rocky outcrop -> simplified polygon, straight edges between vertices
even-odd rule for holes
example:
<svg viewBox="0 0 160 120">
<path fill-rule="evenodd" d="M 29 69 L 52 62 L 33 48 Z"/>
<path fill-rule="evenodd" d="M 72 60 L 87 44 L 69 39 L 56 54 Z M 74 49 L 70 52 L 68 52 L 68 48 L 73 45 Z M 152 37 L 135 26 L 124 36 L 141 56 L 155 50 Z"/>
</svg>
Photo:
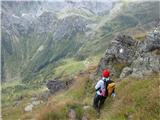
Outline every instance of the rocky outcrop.
<svg viewBox="0 0 160 120">
<path fill-rule="evenodd" d="M 61 90 L 69 88 L 70 84 L 71 86 L 72 80 L 64 81 L 56 79 L 57 80 L 51 80 L 47 83 L 47 87 L 49 90 L 51 94 L 53 94 Z"/>
<path fill-rule="evenodd" d="M 101 72 L 103 69 L 107 68 L 111 70 L 114 75 L 118 77 L 123 78 L 127 76 L 131 75 L 135 77 L 142 77 L 146 74 L 153 72 L 159 73 L 160 71 L 160 53 L 159 55 L 160 47 L 160 31 L 157 27 L 155 30 L 147 34 L 147 35 L 144 41 L 137 41 L 132 38 L 132 37 L 124 35 L 118 35 L 112 42 L 110 46 L 106 51 L 105 55 L 100 61 L 99 66 L 97 70 L 97 72 Z"/>
<path fill-rule="evenodd" d="M 99 72 L 106 68 L 110 69 L 114 75 L 119 76 L 121 71 L 126 65 L 130 65 L 133 61 L 135 58 L 136 53 L 137 49 L 137 43 L 132 37 L 125 35 L 119 35 L 114 39 L 116 40 L 113 40 L 109 48 L 107 48 L 105 55 L 100 61 L 99 66 L 97 72 Z"/>
<path fill-rule="evenodd" d="M 152 32 L 149 32 L 145 40 L 145 41 L 142 42 L 139 47 L 140 47 L 141 52 L 148 52 L 153 51 L 160 48 L 160 34 L 158 30 L 158 28 L 154 28 L 156 29 Z"/>
</svg>

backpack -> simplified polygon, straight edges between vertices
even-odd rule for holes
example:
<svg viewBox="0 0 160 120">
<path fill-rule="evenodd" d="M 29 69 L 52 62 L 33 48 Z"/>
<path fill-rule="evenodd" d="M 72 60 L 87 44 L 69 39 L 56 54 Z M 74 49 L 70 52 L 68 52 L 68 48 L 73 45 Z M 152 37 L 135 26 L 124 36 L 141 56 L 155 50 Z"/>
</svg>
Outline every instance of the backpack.
<svg viewBox="0 0 160 120">
<path fill-rule="evenodd" d="M 104 97 L 111 96 L 111 95 L 113 92 L 115 88 L 115 83 L 113 81 L 109 80 L 110 81 L 103 80 L 105 88 L 102 90 L 101 95 Z"/>
<path fill-rule="evenodd" d="M 108 96 L 112 96 L 111 95 L 113 92 L 115 88 L 115 83 L 113 82 L 107 85 L 109 86 L 107 88 L 108 92 Z"/>
</svg>

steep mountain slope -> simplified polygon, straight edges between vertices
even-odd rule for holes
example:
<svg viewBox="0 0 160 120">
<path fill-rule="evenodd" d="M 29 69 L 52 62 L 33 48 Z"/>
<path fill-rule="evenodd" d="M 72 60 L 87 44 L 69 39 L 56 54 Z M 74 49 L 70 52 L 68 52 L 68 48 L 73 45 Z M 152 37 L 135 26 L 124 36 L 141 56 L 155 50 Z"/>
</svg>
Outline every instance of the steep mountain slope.
<svg viewBox="0 0 160 120">
<path fill-rule="evenodd" d="M 109 106 L 104 106 L 104 111 L 99 119 L 128 119 L 132 116 L 134 119 L 141 118 L 158 119 L 159 108 L 158 99 L 155 91 L 159 89 L 156 85 L 159 75 L 159 53 L 159 39 L 154 39 L 154 34 L 150 33 L 149 36 L 147 32 L 153 29 L 159 20 L 159 2 L 129 2 L 127 3 L 118 1 L 114 2 L 74 2 L 70 1 L 60 2 L 8 2 L 2 1 L 2 57 L 2 81 L 5 81 L 2 84 L 2 114 L 5 119 L 30 119 L 34 118 L 41 119 L 51 119 L 55 118 L 60 119 L 68 119 L 68 112 L 74 110 L 78 119 L 86 118 L 89 119 L 96 119 L 96 112 L 91 108 L 92 98 L 94 95 L 94 86 L 96 77 L 95 75 L 98 62 L 100 67 L 98 71 L 108 66 L 108 59 L 114 77 L 121 77 L 121 79 L 129 75 L 135 75 L 142 78 L 142 80 L 145 73 L 155 72 L 153 76 L 146 77 L 144 82 L 143 81 L 135 80 L 135 78 L 130 78 L 118 84 L 117 98 L 114 103 L 109 99 Z M 56 93 L 54 97 L 49 98 L 50 94 L 46 87 L 46 83 L 50 80 L 61 80 L 61 82 L 65 84 L 67 89 L 61 88 L 63 92 Z M 132 37 L 126 35 L 126 39 L 118 41 L 119 44 L 114 43 L 116 40 L 111 43 L 115 35 L 120 33 L 132 35 Z M 23 109 L 32 103 L 43 100 L 33 107 L 32 112 L 27 112 Z M 103 57 L 103 61 L 98 61 L 107 48 L 113 48 L 114 49 L 109 49 Z M 127 50 L 122 54 L 117 54 L 121 47 Z M 106 59 L 108 52 L 116 57 Z M 66 85 L 68 81 L 72 81 L 71 88 Z M 128 102 L 129 107 L 124 106 L 122 110 L 120 105 L 125 105 Z M 143 108 L 146 104 L 148 105 L 145 111 Z M 124 91 L 129 91 L 124 96 L 123 95 Z M 140 101 L 143 105 L 138 105 Z M 143 114 L 138 114 L 140 110 Z M 135 103 L 131 98 L 132 96 L 135 101 Z M 144 83 L 144 87 L 140 88 Z M 153 100 L 149 98 L 153 96 Z M 150 104 L 152 100 L 154 104 Z M 113 111 L 109 109 L 113 107 Z M 149 81 L 150 77 L 153 80 Z M 131 96 L 126 95 L 131 93 Z M 141 98 L 146 98 L 145 101 Z M 152 116 L 145 116 L 147 114 Z M 119 37 L 123 39 L 123 36 Z M 111 46 L 116 44 L 117 46 Z"/>
<path fill-rule="evenodd" d="M 104 57 L 100 60 L 99 65 L 100 66 L 96 65 L 97 61 L 92 63 L 85 69 L 80 69 L 84 72 L 76 72 L 76 76 L 73 76 L 72 79 L 73 83 L 67 89 L 64 81 L 58 81 L 56 83 L 56 78 L 52 81 L 48 82 L 47 86 L 53 86 L 48 88 L 53 95 L 48 98 L 47 92 L 43 90 L 38 88 L 38 83 L 31 89 L 35 91 L 27 90 L 25 84 L 17 84 L 17 83 L 10 85 L 2 86 L 2 90 L 3 96 L 7 102 L 10 100 L 15 99 L 15 103 L 4 106 L 3 105 L 2 114 L 5 119 L 31 119 L 46 120 L 53 119 L 62 120 L 60 119 L 66 120 L 72 118 L 76 119 L 80 119 L 95 120 L 99 118 L 101 120 L 112 120 L 143 119 L 148 120 L 153 119 L 158 120 L 159 118 L 160 107 L 159 104 L 159 95 L 157 95 L 158 88 L 160 75 L 159 73 L 160 69 L 160 56 L 159 52 L 160 48 L 160 31 L 159 26 L 157 29 L 148 33 L 146 37 L 143 41 L 139 41 L 139 45 L 131 36 L 117 36 L 110 45 L 107 49 Z M 104 106 L 101 110 L 100 118 L 97 114 L 92 107 L 93 98 L 95 93 L 94 86 L 99 76 L 95 75 L 99 68 L 103 69 L 108 67 L 110 66 L 112 77 L 111 77 L 116 83 L 116 98 L 108 98 Z M 68 62 L 61 65 L 57 67 L 56 72 L 64 70 L 64 73 L 68 72 L 67 75 L 72 75 L 73 71 L 70 72 L 71 69 L 76 70 L 75 67 L 81 68 L 80 67 L 81 62 L 72 64 Z M 32 105 L 30 112 L 27 112 L 24 108 Z M 35 102 L 43 100 L 44 101 L 35 106 Z M 121 47 L 124 50 L 124 54 L 122 51 L 119 55 L 117 52 L 121 51 Z M 115 77 L 115 73 L 119 75 L 120 73 L 120 78 Z M 27 92 L 24 94 L 20 94 L 19 89 L 22 92 Z M 7 91 L 10 91 L 10 96 L 7 96 Z M 45 95 L 48 100 L 44 99 L 45 97 L 41 95 Z M 70 80 L 66 76 L 65 80 Z M 128 65 L 130 68 L 125 69 Z M 115 67 L 117 71 L 114 71 Z M 58 86 L 58 82 L 61 84 Z M 16 93 L 19 93 L 18 97 Z M 75 61 L 71 61 L 72 63 Z"/>
<path fill-rule="evenodd" d="M 103 52 L 108 43 L 114 36 L 117 32 L 121 31 L 138 26 L 145 25 L 158 19 L 158 6 L 157 2 L 131 3 L 127 5 L 122 2 L 112 3 L 105 2 L 105 3 L 97 2 L 79 2 L 81 3 L 73 2 L 57 2 L 53 6 L 54 2 L 2 2 L 2 69 L 3 72 L 2 77 L 2 81 L 17 80 L 22 80 L 20 79 L 28 80 L 33 79 L 42 69 L 47 67 L 49 63 L 50 64 L 55 64 L 55 62 L 63 58 L 68 57 L 76 57 L 79 59 L 86 58 L 89 56 L 101 53 Z M 56 7 L 57 4 L 60 7 Z M 22 7 L 25 5 L 26 7 Z"/>
<path fill-rule="evenodd" d="M 92 9 L 95 3 L 93 2 L 91 6 L 88 6 L 89 3 L 82 3 L 62 2 L 7 2 L 3 1 L 2 4 L 2 63 L 3 63 L 2 67 L 3 71 L 2 78 L 3 81 L 7 81 L 17 79 L 30 79 L 30 77 L 33 77 L 33 73 L 38 71 L 45 66 L 50 62 L 56 61 L 62 57 L 62 58 L 69 55 L 74 55 L 85 42 L 86 38 L 84 33 L 87 29 L 86 26 L 89 21 L 85 18 L 79 15 L 74 15 L 67 16 L 63 18 L 58 19 L 57 16 L 58 11 L 66 9 L 80 8 L 86 7 L 86 10 Z M 106 6 L 106 4 L 99 3 L 100 8 Z M 99 13 L 100 11 L 93 10 L 93 12 Z M 106 10 L 103 8 L 102 12 Z M 108 6 L 106 9 L 108 10 Z M 98 9 L 98 3 L 97 6 Z"/>
</svg>

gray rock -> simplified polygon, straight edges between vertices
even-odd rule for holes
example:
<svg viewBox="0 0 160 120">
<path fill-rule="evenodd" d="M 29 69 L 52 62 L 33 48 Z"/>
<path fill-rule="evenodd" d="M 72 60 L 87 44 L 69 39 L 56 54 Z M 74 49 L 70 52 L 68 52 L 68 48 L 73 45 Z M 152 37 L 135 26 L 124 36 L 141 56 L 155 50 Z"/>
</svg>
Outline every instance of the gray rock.
<svg viewBox="0 0 160 120">
<path fill-rule="evenodd" d="M 70 84 L 72 84 L 72 79 L 67 80 L 69 81 L 64 81 L 56 79 L 54 80 L 52 80 L 47 83 L 47 87 L 49 90 L 51 94 L 55 94 L 54 93 L 59 91 L 60 90 L 69 88 Z"/>
<path fill-rule="evenodd" d="M 69 111 L 68 118 L 69 116 L 69 120 L 76 120 L 76 114 L 75 110 L 71 109 Z"/>
<path fill-rule="evenodd" d="M 28 104 L 24 109 L 25 112 L 32 112 L 33 104 Z"/>
<path fill-rule="evenodd" d="M 110 46 L 106 51 L 105 56 L 100 60 L 99 65 L 97 71 L 98 72 L 102 71 L 103 69 L 107 68 L 111 70 L 113 74 L 117 74 L 118 73 L 119 75 L 120 70 L 117 69 L 117 66 L 125 64 L 127 67 L 127 65 L 132 63 L 135 58 L 134 55 L 135 57 L 137 46 L 136 41 L 129 36 L 123 35 L 119 35 L 114 39 L 116 40 L 113 40 Z M 122 69 L 121 67 L 120 69 Z"/>
<path fill-rule="evenodd" d="M 104 57 L 102 57 L 99 63 L 98 70 L 97 68 L 97 73 L 102 71 L 104 69 L 110 69 L 115 76 L 118 73 L 120 76 L 120 78 L 123 78 L 131 74 L 131 76 L 141 78 L 146 74 L 153 72 L 159 73 L 160 71 L 160 55 L 153 52 L 154 51 L 160 51 L 160 31 L 156 30 L 148 34 L 145 40 L 141 42 L 137 42 L 130 37 L 131 36 L 122 35 L 118 35 L 112 42 L 109 48 L 107 48 L 106 52 Z"/>
<path fill-rule="evenodd" d="M 132 68 L 134 68 L 133 73 L 134 74 L 135 72 L 135 74 L 139 73 L 143 74 L 153 72 L 157 72 L 157 74 L 160 70 L 160 56 L 158 55 L 156 55 L 151 53 L 147 53 L 142 56 L 140 56 L 134 61 L 133 62 L 131 65 Z"/>
<path fill-rule="evenodd" d="M 148 33 L 146 40 L 143 42 L 142 43 L 140 46 L 141 47 L 141 51 L 144 52 L 148 52 L 158 49 L 160 49 L 160 32 L 156 30 L 155 30 L 152 32 Z"/>
<path fill-rule="evenodd" d="M 53 94 L 58 91 L 62 89 L 66 88 L 65 82 L 64 81 L 56 80 L 52 80 L 47 83 L 47 87 L 50 91 L 52 94 Z"/>
<path fill-rule="evenodd" d="M 131 68 L 127 67 L 125 67 L 122 71 L 120 75 L 120 78 L 123 78 L 131 74 L 133 71 Z"/>
</svg>

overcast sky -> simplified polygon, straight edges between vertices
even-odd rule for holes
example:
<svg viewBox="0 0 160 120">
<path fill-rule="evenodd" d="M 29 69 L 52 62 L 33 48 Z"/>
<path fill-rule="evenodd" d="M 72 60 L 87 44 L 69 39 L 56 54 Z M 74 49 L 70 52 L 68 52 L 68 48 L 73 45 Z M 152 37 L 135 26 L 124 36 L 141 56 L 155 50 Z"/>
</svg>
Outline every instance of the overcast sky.
<svg viewBox="0 0 160 120">
<path fill-rule="evenodd" d="M 129 1 L 127 2 L 132 1 L 160 1 L 160 0 L 0 0 L 3 1 L 61 1 L 59 2 L 70 1 L 76 2 L 85 1 L 95 1 L 99 2 L 97 1 L 101 2 L 105 2 L 109 1 L 107 2 L 114 1 Z"/>
</svg>

